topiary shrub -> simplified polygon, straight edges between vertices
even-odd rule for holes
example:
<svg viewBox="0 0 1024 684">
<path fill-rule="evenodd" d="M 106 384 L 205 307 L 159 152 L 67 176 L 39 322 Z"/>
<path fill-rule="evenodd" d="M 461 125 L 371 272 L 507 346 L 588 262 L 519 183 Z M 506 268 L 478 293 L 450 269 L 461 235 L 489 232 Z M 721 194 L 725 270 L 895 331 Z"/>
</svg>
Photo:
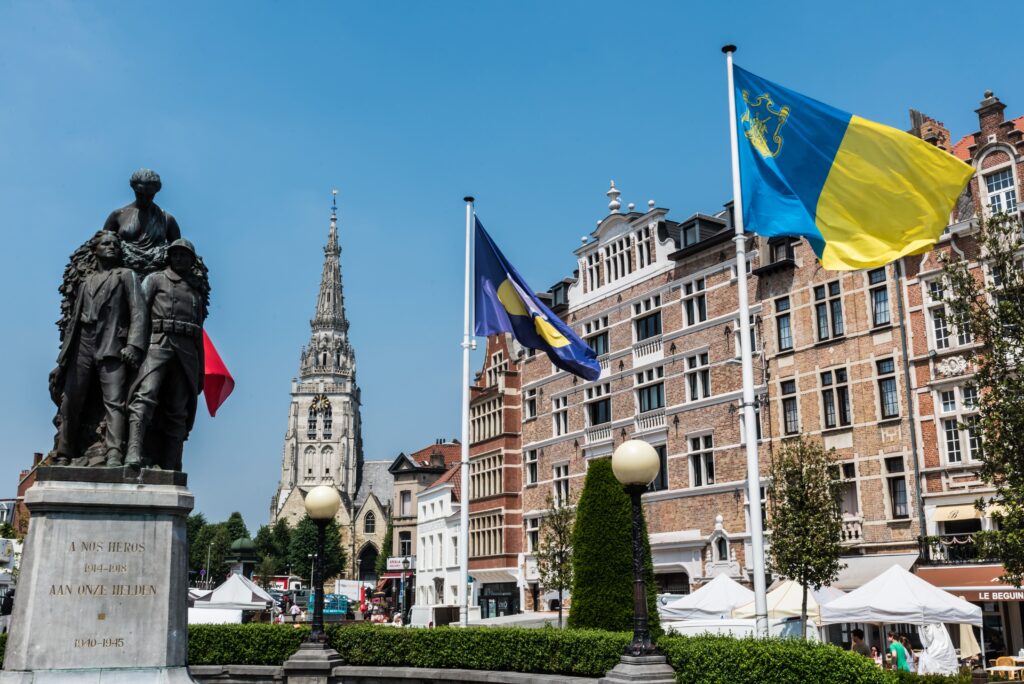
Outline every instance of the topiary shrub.
<svg viewBox="0 0 1024 684">
<path fill-rule="evenodd" d="M 633 631 L 632 516 L 630 498 L 614 476 L 609 457 L 590 461 L 577 508 L 573 539 L 573 583 L 568 624 L 570 628 L 601 629 L 611 631 Z M 645 521 L 643 528 L 649 627 L 655 638 L 661 633 L 657 607 L 657 593 Z"/>
<path fill-rule="evenodd" d="M 299 646 L 311 630 L 304 626 L 261 624 L 236 624 L 212 625 L 193 625 L 189 626 L 188 661 L 190 665 L 280 665 L 298 650 Z"/>
</svg>

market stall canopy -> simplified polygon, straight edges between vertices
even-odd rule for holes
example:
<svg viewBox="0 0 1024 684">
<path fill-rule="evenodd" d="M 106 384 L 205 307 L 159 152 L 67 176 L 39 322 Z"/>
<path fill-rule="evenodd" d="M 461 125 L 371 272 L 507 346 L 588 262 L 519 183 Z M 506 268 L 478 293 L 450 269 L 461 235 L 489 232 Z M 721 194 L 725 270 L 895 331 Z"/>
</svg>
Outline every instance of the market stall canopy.
<svg viewBox="0 0 1024 684">
<path fill-rule="evenodd" d="M 690 594 L 659 608 L 659 613 L 662 620 L 675 621 L 701 619 L 718 619 L 729 618 L 736 607 L 753 600 L 753 592 L 725 575 L 720 575 L 696 591 Z"/>
<path fill-rule="evenodd" d="M 239 574 L 232 574 L 226 581 L 209 593 L 194 600 L 192 607 L 196 609 L 244 610 L 266 610 L 273 606 L 274 600 L 268 593 L 250 580 Z"/>
<path fill-rule="evenodd" d="M 847 622 L 932 624 L 937 623 L 962 623 L 982 625 L 982 609 L 936 587 L 899 566 L 894 564 L 877 577 L 846 595 L 829 602 L 820 608 L 821 624 L 830 624 Z"/>
<path fill-rule="evenodd" d="M 786 580 L 766 595 L 769 619 L 781 619 L 801 616 L 803 592 L 801 585 L 794 580 Z M 834 590 L 830 587 L 824 587 L 820 590 L 809 589 L 807 596 L 807 617 L 819 625 L 821 616 L 819 611 L 821 606 L 844 595 L 842 591 Z M 755 617 L 755 610 L 753 601 L 736 608 L 733 612 L 733 617 L 742 619 Z"/>
</svg>

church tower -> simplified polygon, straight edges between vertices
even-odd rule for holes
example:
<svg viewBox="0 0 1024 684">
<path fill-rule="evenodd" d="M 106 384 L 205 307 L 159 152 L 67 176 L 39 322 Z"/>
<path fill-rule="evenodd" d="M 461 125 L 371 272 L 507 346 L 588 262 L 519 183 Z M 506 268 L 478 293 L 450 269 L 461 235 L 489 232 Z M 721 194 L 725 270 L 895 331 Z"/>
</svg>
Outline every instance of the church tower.
<svg viewBox="0 0 1024 684">
<path fill-rule="evenodd" d="M 292 380 L 288 426 L 286 431 L 280 483 L 272 503 L 271 520 L 284 516 L 291 522 L 302 515 L 301 500 L 308 489 L 320 485 L 331 485 L 339 489 L 343 504 L 339 517 L 351 517 L 363 469 L 360 408 L 360 393 L 356 380 L 355 355 L 348 336 L 349 325 L 345 312 L 341 272 L 335 196 L 331 209 L 328 239 L 324 249 L 324 261 L 315 313 L 310 323 L 311 333 L 309 343 L 300 351 L 299 378 Z"/>
</svg>

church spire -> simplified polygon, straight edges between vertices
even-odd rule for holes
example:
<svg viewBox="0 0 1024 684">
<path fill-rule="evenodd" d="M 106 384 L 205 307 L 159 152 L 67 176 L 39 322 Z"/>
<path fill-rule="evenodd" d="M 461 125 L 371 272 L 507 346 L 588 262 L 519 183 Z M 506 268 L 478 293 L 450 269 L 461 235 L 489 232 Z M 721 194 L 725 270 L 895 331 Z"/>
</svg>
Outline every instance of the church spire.
<svg viewBox="0 0 1024 684">
<path fill-rule="evenodd" d="M 336 195 L 338 190 L 333 190 L 328 239 L 324 249 L 324 260 L 319 292 L 314 317 L 310 322 L 311 338 L 308 347 L 303 350 L 301 374 L 304 378 L 310 375 L 354 375 L 354 354 L 348 341 L 348 323 L 345 312 L 340 262 L 341 250 L 338 239 Z"/>
</svg>

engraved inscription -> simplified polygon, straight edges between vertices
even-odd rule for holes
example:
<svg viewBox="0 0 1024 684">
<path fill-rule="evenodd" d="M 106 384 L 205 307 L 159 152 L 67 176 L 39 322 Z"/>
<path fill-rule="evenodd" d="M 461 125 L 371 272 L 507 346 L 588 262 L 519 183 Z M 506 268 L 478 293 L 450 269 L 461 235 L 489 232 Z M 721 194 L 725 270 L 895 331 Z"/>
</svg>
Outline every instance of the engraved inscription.
<svg viewBox="0 0 1024 684">
<path fill-rule="evenodd" d="M 125 645 L 125 639 L 122 637 L 90 637 L 84 638 L 74 639 L 73 647 L 77 649 L 82 648 L 123 648 Z"/>
</svg>

